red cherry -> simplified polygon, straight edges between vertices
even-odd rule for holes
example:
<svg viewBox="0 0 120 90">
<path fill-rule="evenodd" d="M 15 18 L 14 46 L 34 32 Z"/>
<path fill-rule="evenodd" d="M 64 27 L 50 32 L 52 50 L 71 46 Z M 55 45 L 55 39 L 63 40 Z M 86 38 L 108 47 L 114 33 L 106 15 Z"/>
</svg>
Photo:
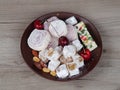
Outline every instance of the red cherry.
<svg viewBox="0 0 120 90">
<path fill-rule="evenodd" d="M 64 36 L 61 36 L 59 39 L 59 45 L 63 47 L 64 47 L 64 46 L 69 44 L 69 40 Z"/>
<path fill-rule="evenodd" d="M 89 49 L 83 49 L 83 50 L 79 52 L 79 55 L 83 57 L 84 59 L 84 60 L 88 61 L 86 60 L 90 60 L 91 56 L 91 53 Z"/>
<path fill-rule="evenodd" d="M 43 26 L 40 20 L 36 20 L 34 23 L 34 27 L 37 29 L 43 29 Z"/>
</svg>

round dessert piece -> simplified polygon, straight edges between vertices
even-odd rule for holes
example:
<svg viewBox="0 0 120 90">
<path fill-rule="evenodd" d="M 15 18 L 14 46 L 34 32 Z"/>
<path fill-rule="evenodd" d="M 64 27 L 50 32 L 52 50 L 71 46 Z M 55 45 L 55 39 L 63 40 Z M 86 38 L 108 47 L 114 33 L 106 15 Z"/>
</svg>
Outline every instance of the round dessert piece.
<svg viewBox="0 0 120 90">
<path fill-rule="evenodd" d="M 56 37 L 60 38 L 59 37 L 67 35 L 67 31 L 68 33 L 67 28 L 67 27 L 64 21 L 62 20 L 55 20 L 51 22 L 49 28 L 49 32 L 50 32 L 52 36 Z"/>
<path fill-rule="evenodd" d="M 42 30 L 40 30 L 34 29 L 31 33 L 27 41 L 28 45 L 30 48 L 35 50 L 38 51 L 45 50 L 43 49 L 47 48 L 48 45 L 51 40 L 51 37 L 48 31 Z"/>
</svg>

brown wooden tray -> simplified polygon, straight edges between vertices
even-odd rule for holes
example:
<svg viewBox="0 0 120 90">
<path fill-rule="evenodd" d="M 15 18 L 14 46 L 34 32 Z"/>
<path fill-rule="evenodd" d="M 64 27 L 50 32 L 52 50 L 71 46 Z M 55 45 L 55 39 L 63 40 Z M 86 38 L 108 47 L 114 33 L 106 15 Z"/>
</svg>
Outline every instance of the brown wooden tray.
<svg viewBox="0 0 120 90">
<path fill-rule="evenodd" d="M 41 76 L 48 79 L 52 80 L 61 81 L 67 81 L 80 78 L 81 77 L 85 75 L 89 72 L 95 67 L 99 60 L 102 52 L 102 41 L 99 33 L 95 27 L 90 21 L 83 17 L 79 15 L 71 13 L 65 12 L 53 12 L 42 16 L 36 19 L 40 19 L 38 20 L 44 21 L 49 18 L 53 16 L 56 16 L 61 19 L 64 20 L 70 17 L 70 16 L 74 16 L 76 17 L 78 21 L 83 21 L 86 25 L 88 29 L 88 30 L 97 44 L 99 46 L 93 51 L 92 52 L 92 57 L 90 61 L 89 62 L 85 62 L 85 66 L 82 68 L 80 68 L 81 73 L 78 75 L 70 78 L 60 79 L 56 77 L 54 77 L 48 74 L 43 72 L 36 67 L 34 66 L 32 58 L 33 58 L 33 56 L 31 52 L 31 49 L 28 47 L 27 40 L 30 34 L 34 28 L 33 22 L 27 27 L 22 37 L 21 42 L 21 52 L 24 59 L 27 64 L 30 68 Z"/>
</svg>

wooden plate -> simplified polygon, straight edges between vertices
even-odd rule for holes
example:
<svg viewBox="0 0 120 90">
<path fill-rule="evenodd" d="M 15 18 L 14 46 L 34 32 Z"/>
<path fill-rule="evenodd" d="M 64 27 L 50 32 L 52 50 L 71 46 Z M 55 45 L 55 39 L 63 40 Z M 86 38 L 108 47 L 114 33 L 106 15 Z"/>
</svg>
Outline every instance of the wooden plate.
<svg viewBox="0 0 120 90">
<path fill-rule="evenodd" d="M 78 75 L 70 78 L 60 79 L 56 77 L 54 77 L 48 74 L 41 71 L 37 68 L 34 66 L 32 58 L 33 58 L 33 56 L 31 52 L 31 49 L 28 47 L 27 40 L 30 34 L 33 30 L 34 28 L 33 23 L 34 21 L 27 27 L 22 37 L 21 42 L 21 52 L 24 59 L 27 64 L 30 68 L 41 76 L 48 79 L 52 80 L 63 81 L 67 81 L 80 78 L 81 77 L 85 75 L 89 72 L 95 67 L 99 60 L 102 52 L 102 43 L 101 38 L 99 33 L 95 27 L 90 21 L 85 18 L 80 16 L 80 15 L 75 14 L 66 12 L 53 12 L 42 16 L 36 19 L 42 20 L 40 21 L 44 21 L 49 18 L 53 16 L 56 16 L 61 19 L 64 20 L 70 17 L 71 16 L 75 16 L 78 21 L 83 21 L 86 25 L 90 33 L 97 44 L 99 46 L 93 51 L 92 52 L 92 57 L 90 61 L 84 64 L 86 65 L 82 68 L 80 68 L 81 73 Z"/>
</svg>

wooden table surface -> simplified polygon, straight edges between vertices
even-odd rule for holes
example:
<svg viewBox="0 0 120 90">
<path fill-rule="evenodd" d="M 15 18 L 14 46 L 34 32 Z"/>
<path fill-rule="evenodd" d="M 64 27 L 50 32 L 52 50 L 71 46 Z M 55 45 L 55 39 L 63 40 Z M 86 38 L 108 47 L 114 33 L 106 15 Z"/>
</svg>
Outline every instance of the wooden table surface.
<svg viewBox="0 0 120 90">
<path fill-rule="evenodd" d="M 120 0 L 0 0 L 0 90 L 120 90 L 120 36 Z M 64 11 L 76 13 L 81 15 L 87 18 L 93 23 L 94 23 L 101 35 L 103 43 L 103 53 L 100 61 L 96 67 L 89 74 L 84 77 L 77 80 L 72 81 L 68 82 L 57 82 L 48 80 L 41 77 L 32 71 L 26 64 L 23 59 L 21 55 L 20 48 L 20 43 L 21 37 L 25 29 L 29 23 L 38 17 L 42 15 L 50 12 L 54 12 L 55 11 Z"/>
</svg>

